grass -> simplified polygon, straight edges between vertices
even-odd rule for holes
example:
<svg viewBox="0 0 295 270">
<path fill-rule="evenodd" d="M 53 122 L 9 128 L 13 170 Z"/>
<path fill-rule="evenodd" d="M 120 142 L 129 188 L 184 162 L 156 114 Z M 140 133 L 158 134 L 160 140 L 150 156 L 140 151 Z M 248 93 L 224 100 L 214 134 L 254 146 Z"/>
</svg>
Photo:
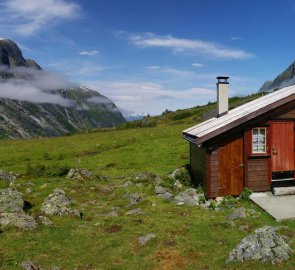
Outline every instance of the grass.
<svg viewBox="0 0 295 270">
<path fill-rule="evenodd" d="M 160 174 L 163 178 L 173 170 L 190 162 L 188 143 L 181 138 L 181 131 L 191 125 L 194 119 L 182 119 L 175 122 L 157 118 L 158 125 L 155 127 L 94 132 L 56 138 L 41 138 L 29 140 L 0 141 L 0 159 L 1 169 L 8 172 L 12 171 L 23 175 L 16 181 L 15 188 L 23 193 L 26 200 L 32 204 L 29 214 L 36 216 L 40 214 L 40 207 L 44 199 L 57 187 L 62 188 L 68 196 L 75 200 L 75 206 L 83 211 L 83 220 L 72 217 L 50 217 L 54 224 L 51 228 L 41 225 L 34 231 L 25 231 L 14 228 L 1 228 L 0 233 L 0 269 L 9 270 L 19 269 L 17 263 L 26 260 L 32 260 L 47 268 L 59 265 L 63 269 L 169 269 L 295 269 L 295 256 L 288 261 L 275 266 L 258 262 L 251 262 L 224 264 L 228 254 L 242 238 L 261 226 L 270 225 L 278 225 L 265 213 L 249 202 L 241 202 L 240 207 L 253 208 L 262 214 L 258 219 L 249 217 L 244 221 L 240 221 L 233 227 L 226 223 L 226 216 L 232 211 L 216 212 L 197 207 L 177 206 L 172 202 L 166 202 L 154 195 L 154 186 L 150 183 L 140 186 L 135 185 L 127 187 L 122 186 L 126 178 L 144 171 Z M 106 178 L 76 181 L 41 173 L 36 176 L 30 176 L 25 173 L 29 165 L 34 168 L 37 164 L 50 168 L 54 167 L 85 168 L 97 175 L 106 175 Z M 146 199 L 135 206 L 127 207 L 128 201 L 126 194 L 137 192 L 145 194 Z M 294 241 L 295 235 L 295 221 L 281 223 L 289 228 L 281 231 Z M 149 233 L 155 233 L 156 237 L 143 246 L 138 245 L 138 237 Z M 126 217 L 125 212 L 136 207 L 142 207 L 144 215 Z M 102 215 L 113 210 L 118 209 L 119 217 L 107 217 Z M 242 225 L 247 225 L 248 229 L 244 232 L 237 229 Z M 101 188 L 106 186 L 111 187 L 111 192 L 104 192 Z M 28 186 L 33 190 L 30 194 L 26 191 Z M 2 188 L 8 185 L 4 183 L 0 184 Z"/>
</svg>

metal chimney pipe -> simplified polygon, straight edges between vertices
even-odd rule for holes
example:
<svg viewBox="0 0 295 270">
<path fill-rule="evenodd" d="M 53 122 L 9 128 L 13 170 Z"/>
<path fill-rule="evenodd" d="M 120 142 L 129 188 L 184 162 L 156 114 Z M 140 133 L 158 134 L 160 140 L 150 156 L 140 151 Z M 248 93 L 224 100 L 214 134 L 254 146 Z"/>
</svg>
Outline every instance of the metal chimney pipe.
<svg viewBox="0 0 295 270">
<path fill-rule="evenodd" d="M 218 80 L 217 85 L 217 117 L 220 117 L 228 113 L 228 87 L 229 83 L 228 81 L 229 77 L 222 76 L 218 76 L 216 79 Z"/>
</svg>

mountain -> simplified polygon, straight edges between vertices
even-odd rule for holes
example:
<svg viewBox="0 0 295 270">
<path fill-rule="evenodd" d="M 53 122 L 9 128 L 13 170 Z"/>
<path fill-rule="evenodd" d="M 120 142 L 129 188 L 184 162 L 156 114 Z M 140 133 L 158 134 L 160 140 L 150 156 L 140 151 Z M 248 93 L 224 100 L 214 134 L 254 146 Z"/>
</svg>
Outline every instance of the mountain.
<svg viewBox="0 0 295 270">
<path fill-rule="evenodd" d="M 149 116 L 150 114 L 145 112 L 143 113 L 136 114 L 136 113 L 131 114 L 123 115 L 126 121 L 128 122 L 138 120 L 140 120 L 144 118 Z"/>
<path fill-rule="evenodd" d="M 87 87 L 83 86 L 78 86 L 68 82 L 61 76 L 44 71 L 34 60 L 24 58 L 20 49 L 13 41 L 6 39 L 0 39 L 0 138 L 28 138 L 38 136 L 57 136 L 82 130 L 101 127 L 111 127 L 126 121 L 123 116 L 114 103 L 106 97 Z"/>
<path fill-rule="evenodd" d="M 290 66 L 280 74 L 272 81 L 266 81 L 259 90 L 259 92 L 269 92 L 274 91 L 287 86 L 294 85 L 295 83 L 295 60 Z"/>
</svg>

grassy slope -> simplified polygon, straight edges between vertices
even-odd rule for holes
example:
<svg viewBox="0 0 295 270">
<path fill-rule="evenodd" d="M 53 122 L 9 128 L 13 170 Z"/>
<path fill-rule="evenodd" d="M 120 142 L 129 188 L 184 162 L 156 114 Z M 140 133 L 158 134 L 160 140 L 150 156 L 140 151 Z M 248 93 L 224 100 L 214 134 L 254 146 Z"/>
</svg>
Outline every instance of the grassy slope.
<svg viewBox="0 0 295 270">
<path fill-rule="evenodd" d="M 65 190 L 68 196 L 75 199 L 77 207 L 83 210 L 84 220 L 68 217 L 52 217 L 54 227 L 40 226 L 32 232 L 23 231 L 12 228 L 3 230 L 0 234 L 0 269 L 18 269 L 16 263 L 25 260 L 34 260 L 47 267 L 58 265 L 65 269 L 137 269 L 289 269 L 294 269 L 295 258 L 276 266 L 260 263 L 250 262 L 225 265 L 224 262 L 229 252 L 243 237 L 258 227 L 276 224 L 268 215 L 262 212 L 261 218 L 249 218 L 233 227 L 225 223 L 226 216 L 229 212 L 214 212 L 194 207 L 178 206 L 162 201 L 154 195 L 152 185 L 143 186 L 119 187 L 125 181 L 114 176 L 127 176 L 147 170 L 164 176 L 175 168 L 188 163 L 188 144 L 181 137 L 181 131 L 192 124 L 194 116 L 174 121 L 172 113 L 165 121 L 161 118 L 157 118 L 158 126 L 153 128 L 132 129 L 92 133 L 49 139 L 45 138 L 23 141 L 0 141 L 0 154 L 1 169 L 23 173 L 28 164 L 66 164 L 72 167 L 84 167 L 95 173 L 110 176 L 108 180 L 73 181 L 62 178 L 29 178 L 25 176 L 17 181 L 16 188 L 24 193 L 25 199 L 32 203 L 33 208 L 29 210 L 32 215 L 38 215 L 43 200 L 56 186 Z M 127 208 L 128 200 L 123 196 L 128 192 L 144 192 L 148 199 L 133 207 Z M 137 238 L 151 232 L 158 236 L 141 248 L 137 242 Z M 126 211 L 140 206 L 145 212 L 143 216 L 131 217 L 123 216 Z M 120 216 L 118 218 L 102 217 L 97 214 L 112 211 L 113 207 L 119 207 Z M 282 223 L 291 227 L 284 231 L 294 240 L 295 223 L 290 221 Z M 113 186 L 113 192 L 105 194 L 99 190 L 101 186 Z M 32 193 L 26 193 L 29 181 L 33 182 Z M 238 230 L 239 225 L 248 225 L 248 232 Z M 248 203 L 242 203 L 247 207 L 258 209 Z M 193 109 L 205 111 L 210 108 Z M 117 232 L 110 233 L 115 228 L 119 228 Z M 154 201 L 158 206 L 151 206 Z"/>
</svg>

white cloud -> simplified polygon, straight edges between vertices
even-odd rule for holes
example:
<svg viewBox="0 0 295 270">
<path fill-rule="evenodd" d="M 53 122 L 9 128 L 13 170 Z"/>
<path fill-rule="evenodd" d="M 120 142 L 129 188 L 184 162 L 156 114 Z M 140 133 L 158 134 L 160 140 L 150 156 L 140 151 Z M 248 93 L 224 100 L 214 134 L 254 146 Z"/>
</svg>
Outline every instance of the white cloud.
<svg viewBox="0 0 295 270">
<path fill-rule="evenodd" d="M 119 36 L 122 36 L 128 39 L 132 45 L 142 48 L 154 47 L 171 49 L 175 52 L 182 53 L 197 54 L 201 54 L 220 59 L 246 59 L 255 56 L 251 53 L 240 49 L 229 48 L 219 44 L 202 40 L 192 39 L 176 38 L 170 35 L 163 36 L 157 35 L 153 33 L 131 34 L 124 32 L 118 32 Z"/>
<path fill-rule="evenodd" d="M 151 70 L 155 69 L 159 69 L 162 67 L 158 66 L 154 65 L 155 66 L 148 66 L 144 68 L 147 69 L 151 69 Z"/>
<path fill-rule="evenodd" d="M 235 41 L 240 41 L 244 40 L 244 38 L 235 36 L 230 38 Z"/>
<path fill-rule="evenodd" d="M 194 67 L 198 67 L 197 68 L 203 67 L 203 64 L 199 63 L 192 63 L 193 68 Z"/>
<path fill-rule="evenodd" d="M 0 3 L 0 22 L 3 26 L 0 27 L 0 30 L 4 31 L 8 29 L 8 31 L 12 31 L 20 35 L 27 36 L 34 34 L 42 30 L 47 28 L 54 23 L 59 19 L 70 19 L 77 16 L 80 8 L 78 4 L 64 0 L 5 0 Z M 5 26 L 3 25 L 5 22 Z"/>
<path fill-rule="evenodd" d="M 203 88 L 193 88 L 178 90 L 169 89 L 160 84 L 151 82 L 142 82 L 120 81 L 109 81 L 101 82 L 93 81 L 86 84 L 95 89 L 99 89 L 100 92 L 113 100 L 118 107 L 134 111 L 138 113 L 145 111 L 152 114 L 158 114 L 165 110 L 166 108 L 175 110 L 181 108 L 187 108 L 206 103 L 215 99 L 216 97 L 216 91 L 214 90 Z"/>
<path fill-rule="evenodd" d="M 80 55 L 89 56 L 95 56 L 99 54 L 99 51 L 95 50 L 91 50 L 93 51 L 83 51 L 79 52 Z"/>
</svg>

